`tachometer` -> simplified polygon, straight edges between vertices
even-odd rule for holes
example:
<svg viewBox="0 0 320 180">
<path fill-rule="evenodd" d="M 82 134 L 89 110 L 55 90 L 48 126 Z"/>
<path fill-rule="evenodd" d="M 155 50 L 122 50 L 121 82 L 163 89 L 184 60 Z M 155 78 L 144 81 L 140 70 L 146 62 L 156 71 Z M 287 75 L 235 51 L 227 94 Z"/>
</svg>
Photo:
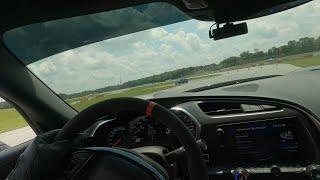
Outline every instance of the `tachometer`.
<svg viewBox="0 0 320 180">
<path fill-rule="evenodd" d="M 126 147 L 127 142 L 126 141 L 126 128 L 122 126 L 118 126 L 120 127 L 115 127 L 115 128 L 111 130 L 107 136 L 107 142 L 108 146 L 113 147 Z"/>
</svg>

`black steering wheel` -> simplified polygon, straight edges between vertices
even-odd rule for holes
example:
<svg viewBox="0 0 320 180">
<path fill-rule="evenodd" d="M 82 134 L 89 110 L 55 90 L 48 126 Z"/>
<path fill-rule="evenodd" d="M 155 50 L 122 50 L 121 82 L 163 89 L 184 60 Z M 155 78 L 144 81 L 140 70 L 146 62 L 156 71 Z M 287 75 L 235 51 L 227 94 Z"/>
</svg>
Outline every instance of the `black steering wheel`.
<svg viewBox="0 0 320 180">
<path fill-rule="evenodd" d="M 195 139 L 183 122 L 170 111 L 162 106 L 153 102 L 136 98 L 117 98 L 104 101 L 91 106 L 76 115 L 72 120 L 68 121 L 56 137 L 56 140 L 70 139 L 75 138 L 78 134 L 83 131 L 94 123 L 100 118 L 112 113 L 123 111 L 135 112 L 147 115 L 159 121 L 165 126 L 171 129 L 184 148 L 186 152 L 189 176 L 191 180 L 209 180 L 206 164 L 201 150 Z M 78 179 L 88 178 L 90 173 L 90 179 L 98 179 L 102 177 L 115 180 L 120 180 L 140 178 L 145 179 L 168 179 L 168 174 L 161 165 L 141 154 L 135 152 L 129 149 L 114 148 L 108 147 L 99 147 L 95 148 L 84 148 L 79 151 L 83 152 L 86 151 L 91 153 L 91 157 L 88 163 L 86 160 L 86 168 L 82 169 L 82 172 Z"/>
</svg>

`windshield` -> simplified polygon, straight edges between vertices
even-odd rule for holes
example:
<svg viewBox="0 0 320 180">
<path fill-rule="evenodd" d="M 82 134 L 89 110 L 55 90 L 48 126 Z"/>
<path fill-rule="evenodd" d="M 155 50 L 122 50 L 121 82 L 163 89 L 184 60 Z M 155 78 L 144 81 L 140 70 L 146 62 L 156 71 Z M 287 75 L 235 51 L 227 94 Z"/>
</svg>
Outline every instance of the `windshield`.
<svg viewBox="0 0 320 180">
<path fill-rule="evenodd" d="M 320 1 L 314 1 L 293 9 L 272 15 L 247 21 L 249 32 L 248 34 L 221 40 L 214 41 L 208 37 L 208 31 L 213 22 L 205 22 L 192 19 L 173 6 L 163 3 L 155 3 L 102 13 L 31 25 L 8 31 L 4 36 L 5 43 L 12 52 L 37 76 L 68 103 L 79 111 L 97 102 L 114 97 L 131 96 L 150 99 L 168 91 L 179 91 L 183 92 L 209 85 L 240 79 L 256 77 L 275 77 L 272 75 L 282 75 L 308 67 L 320 65 L 320 10 Z"/>
</svg>

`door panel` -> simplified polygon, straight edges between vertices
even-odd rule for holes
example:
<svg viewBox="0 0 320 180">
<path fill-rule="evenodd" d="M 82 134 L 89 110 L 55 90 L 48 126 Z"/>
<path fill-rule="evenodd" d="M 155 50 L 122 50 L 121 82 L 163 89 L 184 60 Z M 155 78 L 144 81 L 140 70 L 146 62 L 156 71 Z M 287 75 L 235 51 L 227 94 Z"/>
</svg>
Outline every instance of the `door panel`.
<svg viewBox="0 0 320 180">
<path fill-rule="evenodd" d="M 9 148 L 0 152 L 0 180 L 5 179 L 14 167 L 17 160 L 19 156 L 26 148 L 30 142 L 30 141 L 21 144 L 14 147 Z"/>
</svg>

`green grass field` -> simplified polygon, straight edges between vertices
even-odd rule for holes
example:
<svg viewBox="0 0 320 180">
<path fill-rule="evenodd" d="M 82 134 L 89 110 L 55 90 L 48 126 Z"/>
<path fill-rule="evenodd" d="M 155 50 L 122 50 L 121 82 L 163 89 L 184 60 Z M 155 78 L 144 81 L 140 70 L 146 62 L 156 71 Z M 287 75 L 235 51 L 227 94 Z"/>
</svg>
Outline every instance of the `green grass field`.
<svg viewBox="0 0 320 180">
<path fill-rule="evenodd" d="M 166 82 L 162 83 L 159 83 L 147 86 L 141 86 L 132 88 L 116 93 L 107 93 L 104 95 L 99 95 L 92 99 L 88 100 L 88 97 L 84 97 L 80 98 L 80 102 L 76 104 L 72 105 L 76 110 L 80 111 L 84 109 L 89 106 L 101 101 L 108 99 L 120 97 L 130 97 L 148 94 L 152 93 L 171 88 L 175 86 L 172 82 Z"/>
<path fill-rule="evenodd" d="M 85 97 L 81 97 L 72 99 L 66 101 L 69 103 L 80 100 L 82 102 L 72 105 L 76 110 L 80 111 L 91 105 L 104 100 L 119 97 L 129 97 L 136 96 L 153 93 L 159 91 L 174 87 L 175 86 L 173 82 L 165 82 L 161 83 L 154 84 L 147 86 L 143 86 L 132 88 L 116 93 L 106 93 L 102 95 L 96 97 L 89 100 L 86 100 L 89 98 Z M 1 109 L 0 112 L 0 133 L 16 129 L 27 126 L 26 122 L 23 118 L 16 110 L 11 108 L 12 109 Z"/>
<path fill-rule="evenodd" d="M 316 66 L 320 65 L 320 56 L 315 56 L 311 57 L 295 59 L 290 59 L 281 61 L 280 63 L 287 64 L 296 65 L 294 66 L 303 67 L 307 67 Z"/>
<path fill-rule="evenodd" d="M 27 126 L 27 124 L 25 120 L 23 118 L 15 109 L 11 108 L 12 109 L 4 109 L 0 110 L 0 133 L 12 130 L 23 127 Z"/>
</svg>

